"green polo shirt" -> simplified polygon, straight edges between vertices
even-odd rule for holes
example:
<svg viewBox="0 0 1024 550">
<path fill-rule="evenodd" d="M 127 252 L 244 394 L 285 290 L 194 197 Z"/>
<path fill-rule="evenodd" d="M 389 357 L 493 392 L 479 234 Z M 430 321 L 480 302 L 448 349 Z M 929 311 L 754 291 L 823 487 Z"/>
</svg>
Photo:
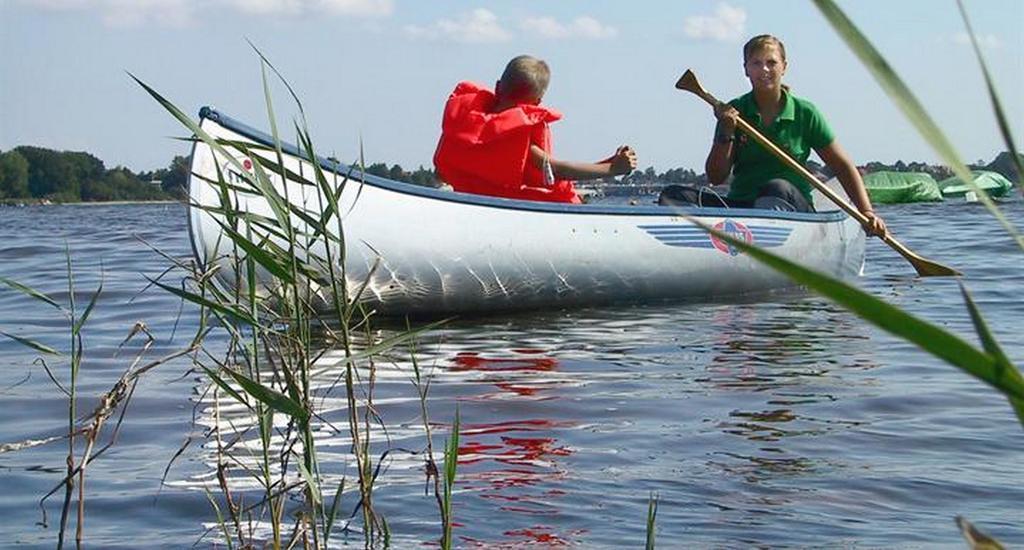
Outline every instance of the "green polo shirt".
<svg viewBox="0 0 1024 550">
<path fill-rule="evenodd" d="M 731 105 L 737 109 L 742 117 L 750 123 L 767 138 L 788 152 L 803 166 L 808 160 L 811 150 L 825 147 L 833 141 L 834 135 L 824 118 L 812 103 L 783 91 L 784 107 L 770 126 L 763 125 L 752 91 L 731 101 Z M 733 179 L 728 198 L 747 201 L 755 200 L 761 184 L 775 178 L 785 179 L 798 187 L 810 202 L 812 187 L 798 173 L 788 168 L 763 147 L 737 130 L 734 151 Z"/>
</svg>

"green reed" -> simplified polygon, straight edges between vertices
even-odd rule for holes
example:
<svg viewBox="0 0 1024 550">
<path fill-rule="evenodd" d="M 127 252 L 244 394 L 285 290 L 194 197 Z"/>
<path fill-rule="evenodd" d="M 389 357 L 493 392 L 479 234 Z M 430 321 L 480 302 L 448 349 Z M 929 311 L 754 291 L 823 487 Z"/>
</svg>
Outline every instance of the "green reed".
<svg viewBox="0 0 1024 550">
<path fill-rule="evenodd" d="M 441 545 L 444 550 L 451 550 L 453 542 L 452 536 L 453 518 L 453 497 L 457 470 L 460 426 L 460 415 L 457 407 L 449 439 L 445 444 L 444 461 L 443 500 L 442 518 L 443 526 L 443 534 Z"/>
<path fill-rule="evenodd" d="M 993 386 L 1008 398 L 1020 421 L 1024 426 L 1024 379 L 1017 367 L 1011 364 L 989 330 L 980 312 L 961 282 L 964 299 L 982 346 L 977 349 L 942 329 L 881 303 L 876 303 L 849 291 L 853 289 L 847 285 L 836 286 L 837 281 L 820 281 L 807 285 L 839 302 L 872 323 L 907 340 Z M 969 172 L 955 149 L 910 90 L 869 40 L 832 0 L 813 0 L 832 26 L 875 77 L 883 88 L 928 142 L 950 165 L 958 176 L 974 188 L 992 214 L 1000 221 L 1014 240 L 1024 249 L 1024 239 L 986 194 L 974 184 Z M 997 119 L 1007 147 L 1019 166 L 1019 160 L 1004 112 L 986 67 L 986 81 Z M 984 61 L 962 3 L 958 0 L 958 5 L 977 57 L 984 67 Z M 786 267 L 784 273 L 808 281 L 813 278 Z"/>
<path fill-rule="evenodd" d="M 706 230 L 727 241 L 756 259 L 785 274 L 802 285 L 828 298 L 878 327 L 919 347 L 923 350 L 992 386 L 1008 400 L 1020 423 L 1024 427 L 1024 377 L 1018 367 L 1011 362 L 990 330 L 982 314 L 962 281 L 959 286 L 981 347 L 971 344 L 936 324 L 926 321 L 835 278 L 804 267 L 694 221 Z M 1024 249 L 1024 238 L 981 188 L 977 187 L 955 149 L 910 90 L 867 38 L 832 0 L 812 0 L 836 31 L 872 73 L 878 82 L 926 140 L 965 182 L 974 189 L 992 214 L 1003 226 L 1012 239 Z M 1005 143 L 1016 164 L 1019 176 L 1024 177 L 1019 156 L 1006 117 L 962 2 L 958 0 L 958 5 L 978 60 L 982 67 L 991 102 Z M 998 542 L 984 535 L 963 518 L 957 518 L 957 523 L 972 548 L 1001 548 Z"/>
<path fill-rule="evenodd" d="M 58 533 L 57 548 L 63 548 L 72 510 L 75 504 L 75 543 L 80 547 L 84 539 L 87 467 L 114 444 L 134 389 L 140 377 L 149 370 L 195 350 L 194 345 L 158 360 L 142 364 L 142 360 L 155 340 L 141 321 L 133 327 L 121 345 L 123 346 L 138 336 L 145 336 L 143 347 L 109 391 L 100 396 L 96 408 L 89 414 L 79 418 L 79 378 L 85 355 L 83 331 L 103 292 L 102 278 L 83 311 L 79 309 L 76 299 L 75 279 L 71 252 L 66 246 L 65 259 L 68 300 L 62 305 L 44 293 L 11 279 L 0 277 L 1 283 L 33 299 L 57 310 L 67 323 L 68 344 L 64 352 L 32 339 L 0 331 L 0 335 L 5 336 L 41 354 L 37 361 L 57 388 L 68 399 L 68 422 L 66 435 L 39 440 L 29 440 L 0 446 L 0 453 L 21 451 L 63 439 L 67 439 L 66 473 L 62 481 L 42 498 L 43 503 L 63 486 L 64 494 Z M 68 369 L 67 383 L 63 384 L 44 356 L 66 364 Z M 119 415 L 108 441 L 97 450 L 97 444 L 109 419 L 119 411 Z M 42 526 L 48 525 L 44 507 Z"/>
<path fill-rule="evenodd" d="M 655 550 L 656 534 L 656 519 L 659 499 L 657 495 L 652 492 L 649 497 L 646 526 L 646 542 L 645 546 L 646 550 Z"/>
<path fill-rule="evenodd" d="M 245 471 L 259 480 L 263 493 L 258 506 L 242 507 L 232 492 L 225 472 L 240 462 L 229 444 L 222 444 L 218 430 L 219 481 L 226 518 L 218 523 L 222 533 L 240 546 L 258 543 L 243 529 L 254 513 L 269 520 L 272 531 L 270 547 L 324 548 L 334 529 L 345 486 L 344 480 L 335 488 L 326 488 L 314 438 L 317 398 L 312 388 L 318 361 L 329 346 L 341 350 L 349 435 L 351 439 L 365 547 L 390 545 L 390 528 L 374 506 L 374 485 L 377 468 L 370 450 L 376 426 L 382 423 L 373 407 L 377 357 L 412 341 L 437 323 L 381 340 L 370 330 L 372 312 L 365 309 L 361 299 L 374 270 L 354 290 L 345 285 L 345 241 L 339 199 L 346 187 L 361 183 L 349 173 L 325 172 L 314 149 L 301 101 L 273 65 L 257 50 L 261 63 L 264 94 L 273 142 L 272 146 L 218 140 L 207 134 L 198 124 L 144 82 L 134 80 L 218 157 L 218 177 L 205 182 L 218 190 L 219 205 L 190 205 L 213 215 L 223 233 L 229 251 L 187 276 L 188 290 L 157 282 L 153 283 L 199 307 L 204 320 L 225 331 L 229 344 L 222 360 L 209 353 L 197 365 L 211 378 L 214 393 L 245 405 L 256 420 L 260 444 L 259 468 Z M 268 68 L 285 84 L 300 113 L 294 125 L 302 161 L 299 174 L 290 173 L 286 164 L 269 83 Z M 320 203 L 308 209 L 291 200 L 289 186 L 275 187 L 274 178 L 314 187 Z M 240 207 L 239 197 L 263 199 L 272 213 L 268 216 L 253 214 Z M 417 387 L 429 444 L 429 426 L 426 419 L 426 390 L 416 366 Z M 243 181 L 227 181 L 219 163 L 228 163 Z M 302 494 L 302 504 L 297 510 L 290 506 L 290 494 Z M 274 424 L 275 414 L 286 419 L 284 428 Z M 296 518 L 288 534 L 285 524 L 289 517 Z M 251 161 L 251 172 L 241 166 L 242 159 Z M 289 472 L 298 475 L 299 482 L 288 482 Z M 427 472 L 436 467 L 428 455 Z M 236 275 L 224 279 L 221 269 Z M 269 283 L 259 273 L 272 275 Z"/>
<path fill-rule="evenodd" d="M 945 134 L 930 116 L 909 88 L 871 42 L 832 0 L 812 0 L 834 29 L 873 75 L 882 88 L 922 136 L 949 166 L 959 178 L 972 188 L 986 207 L 1020 246 L 1024 250 L 1024 238 L 1019 231 L 1005 216 L 984 190 L 976 185 L 970 171 L 961 159 L 960 155 Z M 1018 169 L 1018 179 L 1024 179 L 1024 174 L 1006 117 L 961 0 L 957 0 L 958 5 L 976 55 L 981 65 L 1000 130 L 1008 150 L 1011 154 Z"/>
</svg>

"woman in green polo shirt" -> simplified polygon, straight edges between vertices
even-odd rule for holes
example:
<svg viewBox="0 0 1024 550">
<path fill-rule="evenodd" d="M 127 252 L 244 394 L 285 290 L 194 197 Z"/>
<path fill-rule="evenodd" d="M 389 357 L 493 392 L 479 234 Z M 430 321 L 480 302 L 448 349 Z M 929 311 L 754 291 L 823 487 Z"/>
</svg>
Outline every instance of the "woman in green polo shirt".
<svg viewBox="0 0 1024 550">
<path fill-rule="evenodd" d="M 736 207 L 779 207 L 801 211 L 813 211 L 810 184 L 758 144 L 737 131 L 737 117 L 741 116 L 772 141 L 787 151 L 801 164 L 806 163 L 812 148 L 836 176 L 855 205 L 869 220 L 864 229 L 871 235 L 885 234 L 885 222 L 875 214 L 858 171 L 838 142 L 824 118 L 813 104 L 806 100 L 793 96 L 782 82 L 787 66 L 784 45 L 771 35 L 759 35 L 748 41 L 743 48 L 745 73 L 752 85 L 752 91 L 718 107 L 715 112 L 718 120 L 714 142 L 707 158 L 705 169 L 711 184 L 722 184 L 732 172 L 733 177 L 726 203 Z"/>
</svg>

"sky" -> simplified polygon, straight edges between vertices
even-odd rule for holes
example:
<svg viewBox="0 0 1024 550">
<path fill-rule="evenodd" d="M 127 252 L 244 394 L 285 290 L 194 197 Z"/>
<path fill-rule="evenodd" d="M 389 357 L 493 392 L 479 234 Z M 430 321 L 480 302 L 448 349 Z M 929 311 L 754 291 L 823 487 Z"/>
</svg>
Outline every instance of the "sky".
<svg viewBox="0 0 1024 550">
<path fill-rule="evenodd" d="M 742 68 L 741 44 L 751 36 L 769 32 L 785 42 L 789 64 L 786 80 L 795 94 L 815 102 L 855 162 L 938 161 L 938 157 L 908 123 L 809 0 L 544 1 L 360 0 L 0 0 L 0 151 L 22 144 L 93 153 L 107 164 L 142 171 L 168 166 L 171 157 L 188 153 L 184 129 L 128 76 L 134 74 L 194 117 L 205 104 L 261 129 L 269 128 L 259 60 L 249 42 L 259 48 L 292 85 L 303 104 L 316 149 L 345 161 L 357 159 L 361 142 L 367 162 L 397 163 L 407 169 L 431 165 L 445 99 L 460 79 L 492 85 L 510 58 L 526 52 L 549 61 L 553 78 L 543 102 L 565 114 L 552 128 L 557 158 L 596 161 L 625 143 L 637 150 L 640 168 L 689 168 L 701 173 L 715 124 L 709 106 L 672 86 L 684 69 L 693 68 L 707 90 L 724 100 L 750 90 Z M 1003 147 L 980 70 L 969 45 L 955 0 L 837 0 L 838 4 L 886 57 L 968 162 L 990 161 Z M 1024 0 L 964 0 L 1019 145 L 1024 141 Z M 271 86 L 279 126 L 288 129 L 297 112 L 282 85 Z"/>
</svg>

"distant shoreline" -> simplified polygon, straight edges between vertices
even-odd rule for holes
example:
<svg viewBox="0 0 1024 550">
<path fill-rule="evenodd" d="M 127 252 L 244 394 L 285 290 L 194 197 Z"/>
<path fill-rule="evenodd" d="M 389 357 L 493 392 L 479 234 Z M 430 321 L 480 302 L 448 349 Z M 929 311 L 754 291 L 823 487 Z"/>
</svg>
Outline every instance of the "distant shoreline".
<svg viewBox="0 0 1024 550">
<path fill-rule="evenodd" d="M 48 206 L 102 206 L 117 205 L 180 204 L 184 204 L 184 201 L 178 200 L 136 200 L 114 201 L 91 201 L 69 202 L 50 202 L 39 199 L 0 199 L 0 208 L 5 207 Z"/>
</svg>

